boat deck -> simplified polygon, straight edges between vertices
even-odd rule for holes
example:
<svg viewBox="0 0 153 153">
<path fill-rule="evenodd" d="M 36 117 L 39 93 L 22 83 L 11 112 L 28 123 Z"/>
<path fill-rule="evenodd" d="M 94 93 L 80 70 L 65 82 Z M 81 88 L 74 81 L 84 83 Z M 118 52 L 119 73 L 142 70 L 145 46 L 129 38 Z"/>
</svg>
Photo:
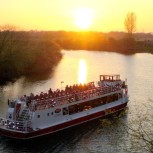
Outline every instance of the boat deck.
<svg viewBox="0 0 153 153">
<path fill-rule="evenodd" d="M 86 90 L 82 92 L 68 94 L 57 97 L 49 97 L 48 99 L 48 97 L 44 99 L 45 98 L 40 99 L 36 99 L 32 101 L 36 106 L 36 109 L 39 110 L 43 109 L 47 109 L 60 106 L 63 105 L 70 105 L 70 103 L 72 103 L 86 101 L 93 98 L 93 99 L 104 95 L 107 94 L 121 90 L 121 87 L 117 86 L 119 87 L 97 87 L 87 90 Z"/>
</svg>

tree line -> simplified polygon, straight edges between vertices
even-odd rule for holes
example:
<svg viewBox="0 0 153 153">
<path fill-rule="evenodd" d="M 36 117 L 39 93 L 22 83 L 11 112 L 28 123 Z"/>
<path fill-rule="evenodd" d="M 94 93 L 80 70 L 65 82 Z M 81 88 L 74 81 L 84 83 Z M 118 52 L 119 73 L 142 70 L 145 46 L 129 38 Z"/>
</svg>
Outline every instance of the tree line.
<svg viewBox="0 0 153 153">
<path fill-rule="evenodd" d="M 121 32 L 114 32 L 109 33 L 95 32 L 61 32 L 60 35 L 61 33 L 61 37 L 57 38 L 56 37 L 56 41 L 63 49 L 72 50 L 78 50 L 105 51 L 117 52 L 125 54 L 131 54 L 135 53 L 148 52 L 153 53 L 153 41 L 144 40 L 143 37 L 138 38 L 140 37 L 138 36 L 142 34 L 133 34 L 133 36 L 131 38 L 127 33 Z M 153 36 L 150 33 L 149 37 L 151 35 L 152 39 L 153 40 Z M 121 37 L 117 38 L 119 34 L 120 36 Z M 145 35 L 144 33 L 144 37 L 145 39 Z M 62 37 L 63 36 L 64 34 L 64 37 Z"/>
<path fill-rule="evenodd" d="M 23 75 L 27 75 L 38 74 L 51 71 L 52 69 L 58 62 L 61 59 L 62 55 L 60 51 L 61 49 L 72 50 L 81 50 L 100 51 L 117 52 L 125 54 L 131 54 L 141 52 L 148 52 L 153 53 L 153 42 L 144 40 L 142 41 L 138 41 L 133 37 L 127 37 L 127 33 L 121 32 L 101 33 L 103 32 L 77 32 L 55 31 L 16 31 L 12 29 L 10 30 L 4 30 L 0 31 L 0 71 L 1 75 L 0 78 L 1 82 Z M 134 34 L 135 38 L 139 34 Z M 152 37 L 151 33 L 149 36 Z"/>
<path fill-rule="evenodd" d="M 6 30 L 2 30 L 0 33 L 0 84 L 2 84 L 6 82 L 6 81 L 10 81 L 23 75 L 25 76 L 38 75 L 51 72 L 54 67 L 59 61 L 62 57 L 62 55 L 60 51 L 61 49 L 59 45 L 51 40 L 46 40 L 42 38 L 38 38 L 37 36 L 32 33 L 26 32 L 18 32 L 11 29 L 8 29 L 8 26 Z"/>
</svg>

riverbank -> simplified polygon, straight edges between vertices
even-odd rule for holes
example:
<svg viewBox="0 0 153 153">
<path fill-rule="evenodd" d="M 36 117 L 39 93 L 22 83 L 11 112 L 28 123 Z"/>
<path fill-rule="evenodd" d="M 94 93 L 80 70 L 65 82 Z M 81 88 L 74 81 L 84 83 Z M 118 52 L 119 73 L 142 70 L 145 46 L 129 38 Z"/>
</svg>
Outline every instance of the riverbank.
<svg viewBox="0 0 153 153">
<path fill-rule="evenodd" d="M 121 53 L 126 55 L 138 53 L 153 53 L 153 36 L 150 34 L 135 34 L 133 38 L 127 38 L 125 33 L 121 32 L 112 33 L 92 32 L 77 32 L 55 31 L 26 31 L 28 32 L 22 31 L 1 31 L 0 34 L 0 84 L 4 83 L 7 81 L 11 81 L 21 76 L 30 76 L 39 75 L 43 73 L 50 73 L 52 70 L 58 63 L 62 57 L 61 49 L 69 50 L 78 50 L 101 51 L 114 52 Z"/>
<path fill-rule="evenodd" d="M 0 84 L 3 84 L 8 81 L 12 81 L 21 76 L 27 76 L 38 75 L 51 72 L 61 59 L 62 55 L 60 46 L 56 43 L 50 40 L 45 40 L 40 38 L 36 39 L 34 39 L 33 35 L 32 35 L 28 33 L 8 32 L 7 31 L 0 34 L 0 40 Z"/>
<path fill-rule="evenodd" d="M 102 51 L 115 52 L 125 54 L 144 53 L 153 53 L 153 35 L 151 34 L 141 34 L 137 33 L 132 36 L 134 37 L 128 37 L 127 33 L 121 32 L 104 33 L 100 32 L 58 32 L 56 33 L 59 37 L 60 34 L 60 36 L 56 41 L 63 49 L 68 50 L 86 50 L 93 51 L 97 50 L 98 51 Z"/>
</svg>

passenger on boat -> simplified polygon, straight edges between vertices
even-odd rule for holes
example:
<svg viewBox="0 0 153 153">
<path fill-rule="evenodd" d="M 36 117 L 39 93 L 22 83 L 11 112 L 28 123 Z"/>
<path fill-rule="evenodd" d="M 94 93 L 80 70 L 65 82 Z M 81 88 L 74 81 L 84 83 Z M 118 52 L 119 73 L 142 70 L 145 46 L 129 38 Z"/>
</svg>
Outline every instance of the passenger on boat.
<svg viewBox="0 0 153 153">
<path fill-rule="evenodd" d="M 24 101 L 24 96 L 21 96 L 20 99 L 22 101 Z"/>
<path fill-rule="evenodd" d="M 48 98 L 48 94 L 46 93 L 44 93 L 43 98 L 46 99 Z"/>
<path fill-rule="evenodd" d="M 31 102 L 30 96 L 27 96 L 26 102 L 26 106 L 30 106 L 29 105 Z"/>
<path fill-rule="evenodd" d="M 65 90 L 66 91 L 70 90 L 69 89 L 68 85 L 66 85 Z"/>
<path fill-rule="evenodd" d="M 51 88 L 48 90 L 48 94 L 51 95 L 53 94 L 53 92 Z"/>
<path fill-rule="evenodd" d="M 126 81 L 123 81 L 122 86 L 122 88 L 125 88 L 126 87 L 125 82 Z"/>
<path fill-rule="evenodd" d="M 25 94 L 23 97 L 23 101 L 26 102 L 27 98 L 27 96 Z"/>
<path fill-rule="evenodd" d="M 32 92 L 30 95 L 30 99 L 33 100 L 34 98 L 34 94 Z"/>
<path fill-rule="evenodd" d="M 35 100 L 39 100 L 39 95 L 37 93 L 34 97 Z"/>
<path fill-rule="evenodd" d="M 44 99 L 44 93 L 42 91 L 40 94 L 40 99 Z"/>
<path fill-rule="evenodd" d="M 61 90 L 61 95 L 64 96 L 65 95 L 65 91 L 63 90 Z"/>
</svg>

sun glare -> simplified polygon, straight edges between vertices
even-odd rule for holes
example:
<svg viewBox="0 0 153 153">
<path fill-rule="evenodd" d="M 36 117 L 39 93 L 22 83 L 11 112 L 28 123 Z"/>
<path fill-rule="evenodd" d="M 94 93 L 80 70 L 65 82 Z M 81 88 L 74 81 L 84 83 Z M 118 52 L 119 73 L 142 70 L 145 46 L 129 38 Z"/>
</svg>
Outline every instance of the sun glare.
<svg viewBox="0 0 153 153">
<path fill-rule="evenodd" d="M 78 27 L 82 29 L 85 29 L 89 28 L 92 23 L 93 15 L 93 11 L 91 9 L 87 8 L 78 8 L 80 9 L 76 9 L 74 13 L 75 19 L 75 23 Z"/>
</svg>

